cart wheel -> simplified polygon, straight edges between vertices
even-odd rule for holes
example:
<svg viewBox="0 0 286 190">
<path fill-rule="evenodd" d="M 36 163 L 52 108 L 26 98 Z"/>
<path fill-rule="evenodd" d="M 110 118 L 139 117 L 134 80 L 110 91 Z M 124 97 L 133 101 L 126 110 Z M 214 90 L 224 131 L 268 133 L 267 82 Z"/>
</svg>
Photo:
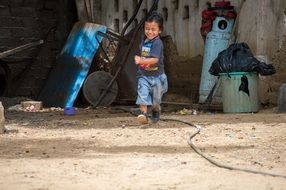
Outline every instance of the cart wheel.
<svg viewBox="0 0 286 190">
<path fill-rule="evenodd" d="M 117 95 L 118 91 L 118 86 L 116 82 L 117 81 L 115 81 L 107 92 L 106 94 L 99 103 L 100 104 L 96 105 L 98 100 L 101 95 L 105 90 L 111 80 L 112 80 L 113 76 L 106 72 L 102 71 L 97 71 L 90 74 L 85 81 L 83 87 L 83 92 L 84 96 L 88 102 L 94 106 L 107 106 L 111 104 L 115 99 Z"/>
</svg>

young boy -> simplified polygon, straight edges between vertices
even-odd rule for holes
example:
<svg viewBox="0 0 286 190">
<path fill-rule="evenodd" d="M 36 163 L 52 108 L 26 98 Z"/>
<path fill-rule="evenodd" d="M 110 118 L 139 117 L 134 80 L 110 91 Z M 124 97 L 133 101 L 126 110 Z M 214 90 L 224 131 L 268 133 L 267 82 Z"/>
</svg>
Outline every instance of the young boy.
<svg viewBox="0 0 286 190">
<path fill-rule="evenodd" d="M 154 12 L 145 20 L 144 31 L 145 36 L 140 46 L 141 53 L 140 56 L 135 56 L 135 62 L 138 66 L 138 85 L 137 94 L 138 94 L 136 103 L 139 107 L 141 112 L 138 116 L 138 121 L 142 124 L 147 124 L 148 122 L 155 123 L 159 121 L 161 108 L 160 106 L 161 102 L 162 95 L 167 91 L 168 87 L 167 78 L 164 71 L 163 54 L 163 45 L 161 40 L 159 36 L 163 28 L 163 19 L 161 15 L 155 12 Z M 151 118 L 148 117 L 147 112 L 147 106 L 149 106 L 152 105 L 152 114 Z"/>
</svg>

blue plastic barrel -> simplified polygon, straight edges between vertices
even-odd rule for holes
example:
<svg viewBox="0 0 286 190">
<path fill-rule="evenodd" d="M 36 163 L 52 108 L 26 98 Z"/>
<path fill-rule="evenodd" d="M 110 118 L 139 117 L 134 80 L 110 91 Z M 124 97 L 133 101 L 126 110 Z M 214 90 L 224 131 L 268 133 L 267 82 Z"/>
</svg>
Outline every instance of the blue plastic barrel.
<svg viewBox="0 0 286 190">
<path fill-rule="evenodd" d="M 65 107 L 64 110 L 64 115 L 71 116 L 75 115 L 75 111 L 76 112 L 74 107 Z"/>
<path fill-rule="evenodd" d="M 202 71 L 201 76 L 199 95 L 199 102 L 203 104 L 206 100 L 211 90 L 214 85 L 217 78 L 216 76 L 210 75 L 208 71 L 211 66 L 212 62 L 216 59 L 219 53 L 224 50 L 228 47 L 228 42 L 231 36 L 231 32 L 233 25 L 233 20 L 228 20 L 223 17 L 218 17 L 213 21 L 212 31 L 208 33 L 206 40 L 204 54 Z M 219 93 L 215 93 L 217 94 L 213 97 L 213 103 L 221 103 L 221 98 L 220 91 L 218 90 Z"/>
</svg>

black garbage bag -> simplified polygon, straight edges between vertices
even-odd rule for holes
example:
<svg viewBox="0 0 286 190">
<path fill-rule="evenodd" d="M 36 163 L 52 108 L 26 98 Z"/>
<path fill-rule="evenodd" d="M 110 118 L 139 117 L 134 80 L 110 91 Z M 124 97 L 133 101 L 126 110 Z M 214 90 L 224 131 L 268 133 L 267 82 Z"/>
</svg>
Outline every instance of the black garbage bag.
<svg viewBox="0 0 286 190">
<path fill-rule="evenodd" d="M 276 71 L 273 65 L 264 63 L 265 62 L 261 62 L 254 57 L 249 47 L 246 43 L 235 43 L 230 45 L 227 49 L 219 53 L 217 58 L 213 61 L 212 65 L 209 70 L 209 73 L 218 77 L 219 73 L 243 72 L 257 72 L 262 75 L 271 75 L 275 73 Z"/>
<path fill-rule="evenodd" d="M 243 75 L 241 78 L 241 83 L 239 87 L 239 91 L 243 91 L 244 92 L 249 96 L 248 80 L 248 79 L 246 75 Z"/>
</svg>

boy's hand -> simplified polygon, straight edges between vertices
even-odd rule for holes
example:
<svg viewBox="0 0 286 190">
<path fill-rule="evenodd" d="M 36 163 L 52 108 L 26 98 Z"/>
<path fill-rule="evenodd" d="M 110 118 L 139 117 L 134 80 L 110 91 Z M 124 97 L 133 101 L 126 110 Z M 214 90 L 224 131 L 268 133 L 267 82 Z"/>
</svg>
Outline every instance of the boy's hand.
<svg viewBox="0 0 286 190">
<path fill-rule="evenodd" d="M 138 65 L 139 63 L 140 65 L 141 57 L 136 55 L 134 59 L 136 64 Z"/>
</svg>

